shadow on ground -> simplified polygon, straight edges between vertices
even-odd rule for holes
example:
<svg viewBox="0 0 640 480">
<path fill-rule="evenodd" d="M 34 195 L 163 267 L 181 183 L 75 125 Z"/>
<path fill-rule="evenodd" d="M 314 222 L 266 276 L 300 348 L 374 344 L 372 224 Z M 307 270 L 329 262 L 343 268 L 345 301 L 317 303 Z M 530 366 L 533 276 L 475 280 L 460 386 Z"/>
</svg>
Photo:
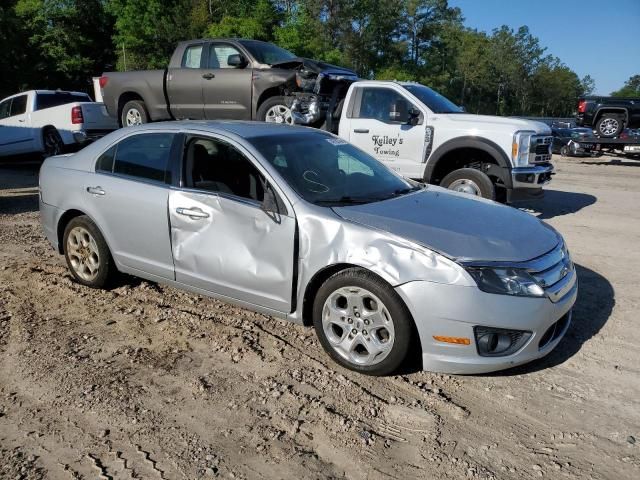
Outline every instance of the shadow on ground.
<svg viewBox="0 0 640 480">
<path fill-rule="evenodd" d="M 595 203 L 598 199 L 593 195 L 581 193 L 560 191 L 556 190 L 546 190 L 543 199 L 534 200 L 530 202 L 524 201 L 514 204 L 514 207 L 537 215 L 538 218 L 544 220 L 559 216 L 575 213 Z"/>
<path fill-rule="evenodd" d="M 580 351 L 583 345 L 600 331 L 610 317 L 615 304 L 615 292 L 612 285 L 606 278 L 594 271 L 576 264 L 579 281 L 579 291 L 577 300 L 573 310 L 572 322 L 565 336 L 551 353 L 544 357 L 531 363 L 493 374 L 497 376 L 508 376 L 528 374 L 559 365 L 563 363 Z"/>
<path fill-rule="evenodd" d="M 38 174 L 41 163 L 40 161 L 14 161 L 3 159 L 0 163 L 0 214 L 16 214 L 30 212 L 38 211 Z"/>
<path fill-rule="evenodd" d="M 640 167 L 640 157 L 637 157 L 634 162 L 633 157 L 627 160 L 617 158 L 613 158 L 607 161 L 600 161 L 596 162 L 592 161 L 584 161 L 580 162 L 581 164 L 592 165 L 618 166 L 631 166 Z"/>
</svg>

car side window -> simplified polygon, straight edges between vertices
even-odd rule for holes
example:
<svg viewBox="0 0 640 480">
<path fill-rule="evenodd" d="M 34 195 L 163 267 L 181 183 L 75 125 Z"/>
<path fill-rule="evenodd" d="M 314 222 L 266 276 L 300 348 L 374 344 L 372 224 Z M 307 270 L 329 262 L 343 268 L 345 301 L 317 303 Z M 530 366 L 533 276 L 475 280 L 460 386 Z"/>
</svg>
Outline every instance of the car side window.
<svg viewBox="0 0 640 480">
<path fill-rule="evenodd" d="M 201 68 L 201 61 L 203 48 L 202 44 L 188 46 L 183 55 L 182 66 L 184 68 L 197 69 Z"/>
<path fill-rule="evenodd" d="M 233 146 L 223 141 L 217 139 L 200 137 L 192 137 L 187 142 L 184 154 L 184 185 L 189 188 L 231 195 L 258 202 L 262 202 L 264 197 L 264 178 L 250 160 Z"/>
<path fill-rule="evenodd" d="M 229 56 L 241 53 L 238 50 L 232 46 L 228 44 L 212 44 L 210 48 L 209 59 L 209 68 L 213 69 L 236 68 L 229 65 L 228 60 Z"/>
<path fill-rule="evenodd" d="M 395 123 L 395 120 L 390 117 L 390 112 L 393 110 L 405 115 L 412 106 L 403 96 L 394 90 L 387 88 L 365 88 L 362 89 L 361 101 L 358 109 L 354 114 L 354 118 L 369 119 L 375 119 L 387 123 Z"/>
<path fill-rule="evenodd" d="M 98 159 L 96 163 L 96 171 L 102 172 L 113 173 L 113 168 L 116 150 L 117 146 L 114 145 L 102 154 Z"/>
<path fill-rule="evenodd" d="M 21 95 L 13 98 L 11 104 L 10 112 L 10 116 L 14 116 L 26 113 L 27 101 L 27 95 Z"/>
<path fill-rule="evenodd" d="M 11 98 L 0 103 L 0 119 L 8 118 L 10 114 Z"/>
<path fill-rule="evenodd" d="M 172 142 L 175 135 L 171 133 L 143 133 L 126 138 L 117 144 L 113 164 L 113 173 L 116 174 L 164 183 L 167 174 Z M 107 170 L 109 161 L 107 151 L 101 158 L 105 157 L 103 161 Z"/>
</svg>

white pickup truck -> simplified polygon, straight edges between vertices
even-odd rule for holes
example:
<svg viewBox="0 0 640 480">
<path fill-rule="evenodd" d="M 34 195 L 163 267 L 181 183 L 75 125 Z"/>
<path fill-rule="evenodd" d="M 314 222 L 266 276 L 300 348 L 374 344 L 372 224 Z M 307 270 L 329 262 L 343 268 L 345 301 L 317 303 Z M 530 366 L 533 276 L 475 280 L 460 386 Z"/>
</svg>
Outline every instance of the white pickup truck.
<svg viewBox="0 0 640 480">
<path fill-rule="evenodd" d="M 78 146 L 105 135 L 118 128 L 117 122 L 109 116 L 103 104 L 94 102 L 87 94 L 79 92 L 33 90 L 14 95 L 0 101 L 0 156 L 14 155 L 41 152 L 46 156 L 59 154 L 71 146 Z"/>
<path fill-rule="evenodd" d="M 469 114 L 435 91 L 418 83 L 382 81 L 358 81 L 351 84 L 343 101 L 337 103 L 332 115 L 326 113 L 325 127 L 370 154 L 404 176 L 458 191 L 508 202 L 543 195 L 542 187 L 550 182 L 553 171 L 551 160 L 552 137 L 550 128 L 543 123 L 513 118 Z M 307 124 L 308 113 L 322 109 L 311 103 L 292 105 L 294 123 Z"/>
</svg>

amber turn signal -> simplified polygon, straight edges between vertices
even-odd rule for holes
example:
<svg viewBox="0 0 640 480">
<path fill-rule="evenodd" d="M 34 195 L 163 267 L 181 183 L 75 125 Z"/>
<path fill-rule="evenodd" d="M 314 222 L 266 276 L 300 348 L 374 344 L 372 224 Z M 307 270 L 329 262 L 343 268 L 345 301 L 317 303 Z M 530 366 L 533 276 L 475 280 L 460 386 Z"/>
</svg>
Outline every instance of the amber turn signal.
<svg viewBox="0 0 640 480">
<path fill-rule="evenodd" d="M 455 344 L 462 345 L 470 345 L 470 339 L 468 338 L 460 337 L 438 336 L 433 336 L 434 339 L 439 342 Z"/>
</svg>

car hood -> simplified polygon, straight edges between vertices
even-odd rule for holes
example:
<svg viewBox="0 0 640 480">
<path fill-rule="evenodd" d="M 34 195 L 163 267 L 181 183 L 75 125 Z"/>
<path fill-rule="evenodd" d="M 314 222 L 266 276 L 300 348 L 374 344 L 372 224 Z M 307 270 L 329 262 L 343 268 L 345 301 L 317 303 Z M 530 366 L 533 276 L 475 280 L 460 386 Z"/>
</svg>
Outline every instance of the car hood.
<svg viewBox="0 0 640 480">
<path fill-rule="evenodd" d="M 347 220 L 396 235 L 443 254 L 458 261 L 499 262 L 524 262 L 540 256 L 555 248 L 559 241 L 559 235 L 549 226 L 531 215 L 501 204 L 436 187 L 430 186 L 420 191 L 389 200 L 360 205 L 333 207 L 335 213 Z"/>
<path fill-rule="evenodd" d="M 539 134 L 551 134 L 551 130 L 549 126 L 541 122 L 517 118 L 486 115 L 481 115 L 461 113 L 454 113 L 452 114 L 437 114 L 445 116 L 452 122 L 466 123 L 473 124 L 473 126 L 481 128 L 483 125 L 510 126 L 514 127 L 514 131 L 521 130 L 532 130 Z"/>
<path fill-rule="evenodd" d="M 276 63 L 271 65 L 272 68 L 293 69 L 303 66 L 309 70 L 319 74 L 320 73 L 357 77 L 357 75 L 354 71 L 347 68 L 341 67 L 315 60 L 302 57 L 296 57 L 285 61 Z"/>
</svg>

